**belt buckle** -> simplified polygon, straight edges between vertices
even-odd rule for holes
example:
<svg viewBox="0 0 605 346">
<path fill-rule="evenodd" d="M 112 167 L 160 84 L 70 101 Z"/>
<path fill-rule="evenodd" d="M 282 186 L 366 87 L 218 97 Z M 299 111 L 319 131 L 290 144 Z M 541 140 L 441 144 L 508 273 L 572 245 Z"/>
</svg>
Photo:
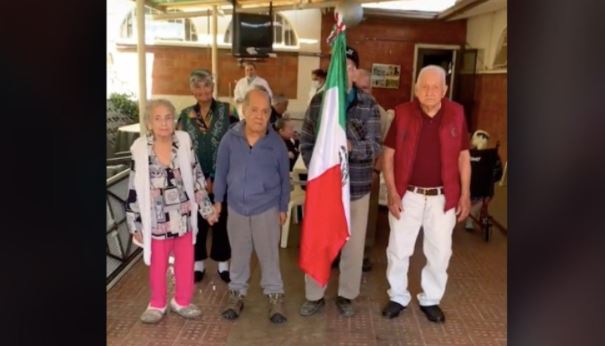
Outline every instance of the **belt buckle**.
<svg viewBox="0 0 605 346">
<path fill-rule="evenodd" d="M 411 190 L 412 192 L 424 195 L 426 196 L 426 189 L 417 186 L 413 186 Z"/>
<path fill-rule="evenodd" d="M 428 188 L 414 187 L 414 191 L 425 196 L 436 196 L 440 194 L 440 188 Z"/>
</svg>

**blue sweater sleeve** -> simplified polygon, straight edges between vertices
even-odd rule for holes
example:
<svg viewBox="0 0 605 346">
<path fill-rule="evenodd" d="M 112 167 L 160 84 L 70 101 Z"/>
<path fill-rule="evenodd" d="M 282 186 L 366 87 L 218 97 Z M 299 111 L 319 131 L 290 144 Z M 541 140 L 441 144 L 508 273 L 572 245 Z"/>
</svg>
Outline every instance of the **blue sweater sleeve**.
<svg viewBox="0 0 605 346">
<path fill-rule="evenodd" d="M 279 173 L 281 181 L 280 204 L 280 212 L 287 212 L 290 195 L 290 188 L 289 161 L 287 149 L 285 143 L 279 138 L 280 145 L 279 156 Z"/>
<path fill-rule="evenodd" d="M 224 200 L 227 184 L 226 178 L 229 171 L 229 153 L 230 155 L 229 146 L 229 134 L 227 133 L 222 139 L 219 145 L 218 150 L 217 156 L 216 167 L 213 186 L 214 198 L 215 203 L 222 203 Z"/>
</svg>

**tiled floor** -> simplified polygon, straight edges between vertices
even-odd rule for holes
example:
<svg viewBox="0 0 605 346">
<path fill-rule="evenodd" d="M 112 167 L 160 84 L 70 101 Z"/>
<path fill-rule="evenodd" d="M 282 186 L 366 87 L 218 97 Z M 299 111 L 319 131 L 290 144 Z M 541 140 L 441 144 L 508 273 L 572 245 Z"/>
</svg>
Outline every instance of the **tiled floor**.
<svg viewBox="0 0 605 346">
<path fill-rule="evenodd" d="M 388 232 L 387 210 L 380 208 L 377 244 L 373 252 L 374 270 L 363 274 L 361 296 L 354 302 L 357 314 L 350 318 L 341 318 L 334 304 L 338 271 L 334 270 L 328 290 L 326 308 L 318 315 L 304 318 L 298 315 L 298 307 L 304 300 L 303 276 L 297 265 L 298 226 L 291 229 L 289 248 L 281 250 L 281 266 L 285 284 L 288 322 L 283 325 L 272 325 L 267 317 L 267 303 L 259 288 L 260 270 L 255 259 L 252 268 L 251 285 L 241 317 L 235 323 L 221 319 L 220 311 L 227 298 L 227 286 L 219 279 L 212 262 L 202 283 L 198 285 L 194 302 L 202 308 L 203 314 L 199 320 L 187 321 L 172 313 L 156 326 L 143 325 L 138 319 L 148 301 L 147 268 L 140 260 L 107 294 L 107 345 L 356 345 L 507 345 L 506 285 L 507 269 L 507 238 L 496 230 L 489 243 L 484 242 L 479 233 L 469 233 L 460 226 L 454 231 L 454 254 L 450 263 L 448 287 L 441 305 L 446 315 L 445 324 L 435 324 L 428 321 L 418 307 L 416 299 L 397 319 L 387 320 L 379 313 L 388 299 L 386 293 L 388 287 L 385 277 L 386 263 L 385 250 Z M 421 251 L 421 235 L 410 264 L 410 290 L 413 296 L 420 291 L 419 276 L 425 261 Z"/>
</svg>

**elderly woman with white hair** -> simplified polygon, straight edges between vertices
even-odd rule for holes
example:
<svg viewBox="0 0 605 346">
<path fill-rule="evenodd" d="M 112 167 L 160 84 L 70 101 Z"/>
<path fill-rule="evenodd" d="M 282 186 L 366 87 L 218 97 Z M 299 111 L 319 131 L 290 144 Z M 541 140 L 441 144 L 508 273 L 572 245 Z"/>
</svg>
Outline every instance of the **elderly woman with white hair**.
<svg viewBox="0 0 605 346">
<path fill-rule="evenodd" d="M 151 295 L 150 303 L 140 319 L 146 323 L 158 323 L 167 311 L 167 289 L 166 276 L 170 254 L 174 256 L 175 293 L 169 307 L 183 318 L 195 318 L 201 314 L 200 309 L 191 303 L 194 291 L 193 270 L 193 256 L 198 212 L 211 224 L 217 220 L 217 214 L 205 190 L 205 178 L 196 156 L 192 149 L 190 136 L 184 131 L 175 131 L 175 108 L 168 100 L 159 99 L 148 101 L 145 113 L 145 122 L 149 130 L 148 136 L 138 138 L 131 147 L 132 160 L 126 209 L 127 223 L 135 243 L 143 247 L 144 261 L 149 267 L 149 280 Z"/>
</svg>

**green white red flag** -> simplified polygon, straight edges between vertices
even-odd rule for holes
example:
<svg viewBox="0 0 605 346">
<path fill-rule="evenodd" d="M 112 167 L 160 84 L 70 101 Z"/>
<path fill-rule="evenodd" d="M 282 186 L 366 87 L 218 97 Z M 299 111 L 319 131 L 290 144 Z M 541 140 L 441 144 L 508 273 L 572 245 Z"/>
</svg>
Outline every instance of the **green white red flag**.
<svg viewBox="0 0 605 346">
<path fill-rule="evenodd" d="M 347 88 L 345 27 L 337 13 L 337 23 L 329 39 L 333 37 L 332 55 L 327 74 L 326 85 L 323 97 L 320 115 L 317 121 L 316 139 L 309 167 L 302 229 L 299 265 L 304 272 L 323 286 L 327 284 L 330 274 L 331 264 L 350 235 L 350 199 L 346 129 L 346 92 Z"/>
</svg>

